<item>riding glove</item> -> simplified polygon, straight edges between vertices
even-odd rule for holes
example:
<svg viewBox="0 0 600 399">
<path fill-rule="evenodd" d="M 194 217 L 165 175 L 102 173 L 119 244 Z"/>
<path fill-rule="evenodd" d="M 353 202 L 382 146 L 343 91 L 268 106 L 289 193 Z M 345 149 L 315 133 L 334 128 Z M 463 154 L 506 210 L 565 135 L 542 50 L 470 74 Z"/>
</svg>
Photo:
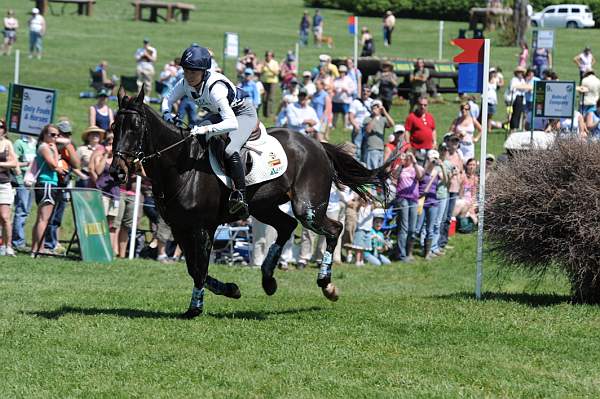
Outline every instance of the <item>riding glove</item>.
<svg viewBox="0 0 600 399">
<path fill-rule="evenodd" d="M 170 111 L 165 111 L 163 114 L 163 119 L 168 122 L 173 123 L 174 123 L 174 118 Z"/>
<path fill-rule="evenodd" d="M 190 134 L 193 135 L 193 136 L 206 134 L 208 131 L 208 127 L 206 126 L 195 126 L 191 129 Z"/>
</svg>

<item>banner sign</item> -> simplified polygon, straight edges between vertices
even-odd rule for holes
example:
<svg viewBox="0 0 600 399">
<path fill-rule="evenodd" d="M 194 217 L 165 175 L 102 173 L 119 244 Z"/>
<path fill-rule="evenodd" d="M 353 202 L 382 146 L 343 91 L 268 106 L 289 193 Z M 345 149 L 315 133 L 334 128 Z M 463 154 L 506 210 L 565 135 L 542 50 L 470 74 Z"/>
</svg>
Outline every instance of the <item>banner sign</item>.
<svg viewBox="0 0 600 399">
<path fill-rule="evenodd" d="M 11 83 L 9 87 L 9 95 L 6 120 L 9 132 L 33 135 L 38 135 L 44 126 L 51 123 L 54 116 L 57 94 L 55 90 L 16 84 Z"/>
<path fill-rule="evenodd" d="M 356 29 L 356 17 L 354 16 L 350 16 L 349 15 L 347 25 L 348 23 L 348 31 L 351 35 L 355 35 L 357 34 Z"/>
<path fill-rule="evenodd" d="M 238 57 L 239 53 L 239 38 L 237 33 L 225 32 L 225 44 L 224 53 L 226 57 Z"/>
<path fill-rule="evenodd" d="M 113 260 L 113 251 L 110 239 L 107 221 L 104 211 L 104 207 L 101 193 L 96 190 L 73 190 L 71 193 L 73 211 L 82 258 L 84 261 L 97 262 L 109 262 Z"/>
<path fill-rule="evenodd" d="M 554 49 L 554 30 L 534 30 L 532 33 L 532 46 L 534 49 L 537 48 Z"/>
<path fill-rule="evenodd" d="M 534 85 L 534 117 L 553 118 L 572 118 L 575 104 L 575 93 L 576 85 L 574 81 L 536 81 Z"/>
<path fill-rule="evenodd" d="M 483 74 L 484 54 L 484 39 L 455 39 L 451 42 L 462 49 L 463 51 L 452 59 L 458 64 L 458 93 L 483 93 L 483 82 L 484 78 Z"/>
</svg>

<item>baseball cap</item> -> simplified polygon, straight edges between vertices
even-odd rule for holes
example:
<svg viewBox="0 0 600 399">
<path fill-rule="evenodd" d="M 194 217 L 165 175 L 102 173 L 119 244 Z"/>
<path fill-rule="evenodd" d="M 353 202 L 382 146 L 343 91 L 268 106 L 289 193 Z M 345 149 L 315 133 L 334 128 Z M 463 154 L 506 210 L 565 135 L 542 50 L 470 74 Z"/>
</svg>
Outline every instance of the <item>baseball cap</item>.
<svg viewBox="0 0 600 399">
<path fill-rule="evenodd" d="M 427 155 L 427 156 L 430 162 L 436 159 L 439 159 L 440 155 L 438 151 L 436 150 L 430 150 Z"/>
<path fill-rule="evenodd" d="M 310 77 L 312 76 L 310 71 L 304 71 L 302 75 L 304 77 Z"/>
<path fill-rule="evenodd" d="M 254 72 L 252 68 L 247 68 L 244 70 L 244 74 L 247 75 L 254 75 Z"/>
<path fill-rule="evenodd" d="M 39 14 L 40 11 L 39 10 L 37 7 L 34 7 L 31 12 L 33 14 Z"/>
<path fill-rule="evenodd" d="M 378 100 L 374 100 L 372 103 L 372 107 L 373 107 L 377 106 L 382 107 L 383 105 L 382 101 Z"/>
<path fill-rule="evenodd" d="M 405 128 L 403 124 L 396 124 L 394 127 L 394 132 L 405 132 Z"/>
<path fill-rule="evenodd" d="M 321 54 L 320 56 L 319 54 L 319 59 L 321 62 L 325 62 L 330 60 L 330 59 L 329 55 L 325 54 Z"/>
<path fill-rule="evenodd" d="M 372 213 L 373 218 L 379 218 L 384 219 L 385 217 L 385 210 L 382 208 L 377 208 L 373 210 Z"/>
<path fill-rule="evenodd" d="M 151 40 L 147 37 L 144 37 L 143 42 L 145 43 L 149 43 L 150 41 Z"/>
<path fill-rule="evenodd" d="M 348 67 L 347 69 L 346 65 L 340 65 L 338 69 L 340 73 L 341 72 L 346 72 L 348 71 Z"/>
<path fill-rule="evenodd" d="M 65 133 L 70 134 L 72 133 L 72 128 L 71 123 L 67 120 L 62 120 L 58 122 L 56 126 L 61 133 Z"/>
</svg>

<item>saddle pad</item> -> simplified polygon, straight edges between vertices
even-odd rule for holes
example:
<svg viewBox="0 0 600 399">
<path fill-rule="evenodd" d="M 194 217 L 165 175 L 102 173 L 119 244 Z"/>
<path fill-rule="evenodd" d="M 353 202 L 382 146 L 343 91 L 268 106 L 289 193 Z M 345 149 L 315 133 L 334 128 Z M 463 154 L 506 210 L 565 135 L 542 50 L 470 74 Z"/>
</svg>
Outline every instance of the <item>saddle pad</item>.
<svg viewBox="0 0 600 399">
<path fill-rule="evenodd" d="M 281 144 L 275 137 L 268 135 L 263 124 L 260 124 L 261 134 L 257 140 L 247 142 L 244 146 L 248 154 L 252 159 L 252 167 L 249 173 L 245 176 L 246 185 L 249 186 L 274 179 L 284 174 L 287 169 L 288 162 L 286 154 Z M 230 177 L 225 174 L 216 156 L 210 149 L 209 154 L 210 164 L 212 169 L 215 174 L 228 188 L 232 188 L 232 183 Z"/>
</svg>

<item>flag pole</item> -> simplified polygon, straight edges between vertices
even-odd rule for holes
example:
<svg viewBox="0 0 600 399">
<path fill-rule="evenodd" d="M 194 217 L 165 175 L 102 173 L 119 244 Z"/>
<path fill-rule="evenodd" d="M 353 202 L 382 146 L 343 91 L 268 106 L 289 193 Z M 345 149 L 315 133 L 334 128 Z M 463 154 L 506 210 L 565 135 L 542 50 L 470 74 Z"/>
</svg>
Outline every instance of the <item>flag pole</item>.
<svg viewBox="0 0 600 399">
<path fill-rule="evenodd" d="M 489 71 L 490 47 L 490 40 L 485 38 L 484 44 L 483 82 L 482 87 L 482 121 L 481 123 L 482 131 L 480 151 L 480 168 L 479 185 L 478 208 L 478 230 L 477 245 L 476 268 L 476 281 L 475 294 L 477 299 L 480 300 L 481 296 L 483 273 L 483 234 L 485 203 L 485 191 L 486 169 L 488 121 L 488 93 Z"/>
<path fill-rule="evenodd" d="M 358 69 L 358 16 L 355 16 L 354 19 L 354 67 Z"/>
</svg>

